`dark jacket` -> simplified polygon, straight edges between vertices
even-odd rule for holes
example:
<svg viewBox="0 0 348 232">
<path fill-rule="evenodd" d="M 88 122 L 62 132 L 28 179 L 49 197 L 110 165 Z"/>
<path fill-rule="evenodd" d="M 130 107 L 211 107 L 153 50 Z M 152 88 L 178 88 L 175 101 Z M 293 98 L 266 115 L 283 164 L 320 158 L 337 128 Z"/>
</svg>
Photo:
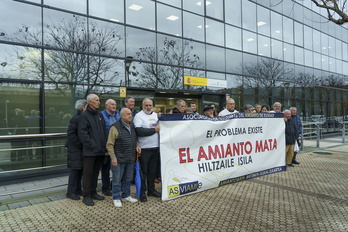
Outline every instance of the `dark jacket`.
<svg viewBox="0 0 348 232">
<path fill-rule="evenodd" d="M 294 120 L 295 127 L 297 128 L 298 135 L 302 134 L 302 124 L 300 116 L 296 115 L 292 115 L 291 118 L 293 120 Z"/>
<path fill-rule="evenodd" d="M 296 127 L 293 119 L 288 119 L 285 123 L 285 131 L 286 145 L 294 145 L 299 135 L 298 134 L 297 129 Z"/>
<path fill-rule="evenodd" d="M 81 115 L 80 119 L 78 123 L 78 134 L 81 141 L 83 145 L 83 156 L 99 156 L 103 155 L 107 152 L 106 147 L 107 138 L 106 129 L 104 118 L 102 114 L 98 110 L 94 110 L 87 105 L 87 109 Z"/>
<path fill-rule="evenodd" d="M 121 120 L 120 120 L 113 124 L 117 129 L 119 133 L 118 138 L 116 139 L 114 148 L 115 154 L 117 158 L 118 163 L 130 163 L 135 162 L 136 155 L 137 137 L 134 125 L 131 121 L 130 125 L 130 129 L 131 133 L 129 131 Z"/>
<path fill-rule="evenodd" d="M 67 138 L 65 146 L 66 146 L 67 150 L 67 167 L 71 169 L 82 169 L 83 163 L 83 147 L 78 136 L 78 122 L 81 115 L 82 111 L 78 111 L 77 114 L 72 117 L 69 124 L 67 132 Z"/>
<path fill-rule="evenodd" d="M 177 114 L 182 113 L 176 108 L 177 107 L 173 108 L 172 112 L 173 114 Z"/>
</svg>

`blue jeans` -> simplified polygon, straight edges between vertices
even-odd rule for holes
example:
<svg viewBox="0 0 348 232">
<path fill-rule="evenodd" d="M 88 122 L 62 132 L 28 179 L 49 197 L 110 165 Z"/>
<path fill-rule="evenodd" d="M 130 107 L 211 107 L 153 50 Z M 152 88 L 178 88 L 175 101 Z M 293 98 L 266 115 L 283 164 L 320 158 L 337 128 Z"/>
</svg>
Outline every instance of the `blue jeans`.
<svg viewBox="0 0 348 232">
<path fill-rule="evenodd" d="M 125 198 L 130 196 L 130 189 L 131 183 L 133 179 L 134 167 L 134 162 L 130 163 L 120 163 L 115 167 L 111 165 L 112 177 L 112 191 L 113 199 L 116 200 L 121 200 L 121 198 Z"/>
</svg>

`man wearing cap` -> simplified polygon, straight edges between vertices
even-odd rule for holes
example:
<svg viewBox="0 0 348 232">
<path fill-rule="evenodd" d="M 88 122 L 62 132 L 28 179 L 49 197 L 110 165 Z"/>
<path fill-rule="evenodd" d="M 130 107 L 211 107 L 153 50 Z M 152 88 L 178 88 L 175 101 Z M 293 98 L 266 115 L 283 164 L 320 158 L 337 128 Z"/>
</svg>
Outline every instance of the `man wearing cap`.
<svg viewBox="0 0 348 232">
<path fill-rule="evenodd" d="M 214 107 L 210 106 L 205 106 L 203 110 L 203 114 L 211 118 L 215 117 L 214 116 Z"/>
</svg>

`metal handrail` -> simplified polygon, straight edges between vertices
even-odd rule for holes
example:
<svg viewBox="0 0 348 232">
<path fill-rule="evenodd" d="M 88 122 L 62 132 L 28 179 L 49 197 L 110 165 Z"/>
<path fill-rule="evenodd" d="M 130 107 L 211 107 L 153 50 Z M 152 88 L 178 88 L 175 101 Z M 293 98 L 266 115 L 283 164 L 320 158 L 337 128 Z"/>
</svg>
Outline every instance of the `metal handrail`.
<svg viewBox="0 0 348 232">
<path fill-rule="evenodd" d="M 15 135 L 4 135 L 0 136 L 0 140 L 3 139 L 12 139 L 16 138 L 14 139 L 21 138 L 35 138 L 35 137 L 39 138 L 48 137 L 65 136 L 68 135 L 65 133 L 50 133 L 46 134 L 31 134 Z"/>
<path fill-rule="evenodd" d="M 5 171 L 1 171 L 0 174 L 1 176 L 1 174 L 14 173 L 28 171 L 39 170 L 43 169 L 47 169 L 61 167 L 65 167 L 68 165 L 64 164 L 60 164 L 62 165 L 56 165 L 41 167 L 32 168 L 22 169 L 17 170 Z"/>
</svg>

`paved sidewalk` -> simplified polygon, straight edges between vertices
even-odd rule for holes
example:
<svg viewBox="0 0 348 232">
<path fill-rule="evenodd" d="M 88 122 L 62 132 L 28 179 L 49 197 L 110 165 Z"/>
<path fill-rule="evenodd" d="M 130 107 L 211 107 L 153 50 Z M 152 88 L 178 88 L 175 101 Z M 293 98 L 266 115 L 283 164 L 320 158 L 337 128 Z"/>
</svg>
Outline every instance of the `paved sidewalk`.
<svg viewBox="0 0 348 232">
<path fill-rule="evenodd" d="M 348 231 L 348 147 L 338 138 L 329 138 L 321 142 L 321 149 L 314 148 L 317 141 L 313 141 L 313 148 L 307 148 L 297 156 L 301 164 L 284 172 L 269 175 L 225 186 L 162 203 L 158 198 L 149 197 L 147 203 L 133 203 L 125 202 L 123 208 L 115 208 L 112 203 L 112 198 L 107 196 L 105 201 L 96 202 L 95 206 L 87 207 L 81 201 L 74 201 L 65 198 L 65 190 L 66 186 L 58 187 L 54 190 L 42 190 L 41 195 L 38 199 L 38 193 L 33 193 L 32 200 L 25 200 L 2 205 L 0 213 L 0 231 L 172 231 L 176 230 L 181 231 Z M 57 185 L 66 183 L 65 177 L 44 181 L 40 184 L 33 182 L 39 186 Z M 27 183 L 11 187 L 18 189 L 23 188 Z M 155 186 L 160 190 L 160 183 Z M 306 146 L 311 145 L 306 140 Z M 132 186 L 132 193 L 136 192 Z M 7 188 L 12 186 L 3 186 Z"/>
</svg>

